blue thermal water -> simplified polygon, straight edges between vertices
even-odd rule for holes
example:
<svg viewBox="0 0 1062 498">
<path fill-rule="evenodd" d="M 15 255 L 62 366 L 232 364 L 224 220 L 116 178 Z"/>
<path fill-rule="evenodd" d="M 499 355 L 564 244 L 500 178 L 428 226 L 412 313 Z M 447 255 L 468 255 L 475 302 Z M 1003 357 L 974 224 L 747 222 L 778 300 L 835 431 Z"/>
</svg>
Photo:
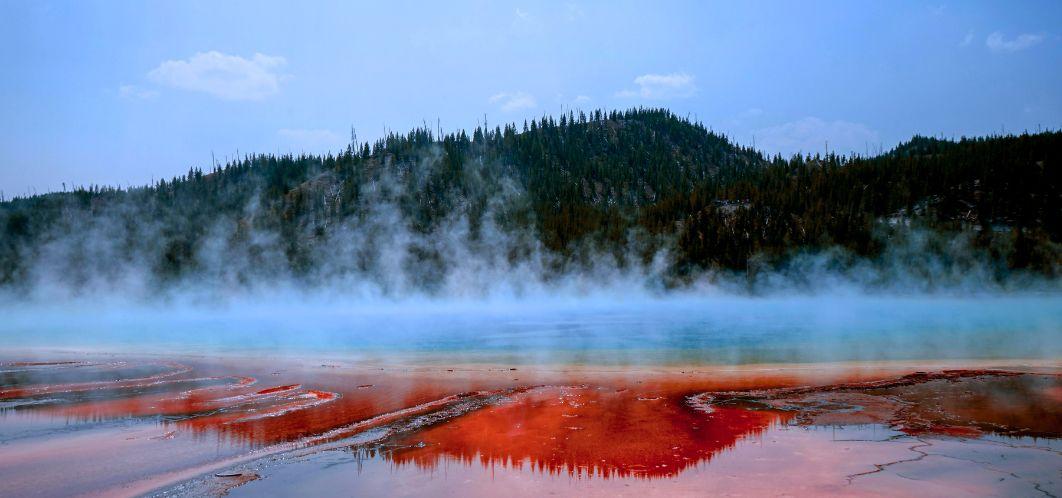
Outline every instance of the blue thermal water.
<svg viewBox="0 0 1062 498">
<path fill-rule="evenodd" d="M 12 312 L 0 327 L 0 340 L 10 348 L 54 348 L 181 353 L 321 355 L 360 357 L 407 356 L 421 362 L 454 361 L 501 363 L 705 364 L 941 359 L 1062 358 L 1062 297 L 1051 295 L 1018 296 L 960 297 L 701 298 L 652 300 L 633 302 L 554 302 L 545 304 L 489 303 L 382 303 L 378 305 L 307 305 L 276 303 L 219 308 L 111 307 L 65 307 L 61 309 L 26 309 Z"/>
</svg>

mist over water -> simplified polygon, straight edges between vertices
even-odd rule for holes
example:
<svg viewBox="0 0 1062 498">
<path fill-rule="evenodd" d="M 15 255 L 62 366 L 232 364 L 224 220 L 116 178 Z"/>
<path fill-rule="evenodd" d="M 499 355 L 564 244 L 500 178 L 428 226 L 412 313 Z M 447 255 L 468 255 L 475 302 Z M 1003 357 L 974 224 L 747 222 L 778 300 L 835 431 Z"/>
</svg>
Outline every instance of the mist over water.
<svg viewBox="0 0 1062 498">
<path fill-rule="evenodd" d="M 320 270 L 315 279 L 295 278 L 285 270 L 279 250 L 252 258 L 227 245 L 223 218 L 197 251 L 201 271 L 160 287 L 144 272 L 147 262 L 119 259 L 116 239 L 95 231 L 116 221 L 98 216 L 80 236 L 54 235 L 34 260 L 29 285 L 0 291 L 0 335 L 6 348 L 116 353 L 290 356 L 420 364 L 556 364 L 625 365 L 797 363 L 854 361 L 1011 358 L 1054 359 L 1062 355 L 1062 297 L 1058 280 L 1014 271 L 1001 280 L 995 268 L 963 238 L 940 242 L 941 235 L 913 230 L 874 260 L 856 258 L 839 249 L 795 254 L 784 266 L 745 274 L 705 271 L 678 288 L 664 285 L 669 271 L 666 250 L 647 263 L 620 265 L 611 254 L 598 251 L 583 265 L 558 267 L 550 253 L 516 233 L 484 225 L 475 241 L 469 240 L 467 220 L 456 219 L 429 236 L 410 231 L 394 208 L 382 204 L 366 221 L 337 228 L 330 236 L 332 252 L 318 251 Z M 417 266 L 414 247 L 434 246 L 445 259 L 438 267 Z M 435 271 L 439 285 L 428 291 L 414 282 L 416 274 Z M 525 243 L 533 247 L 514 263 L 504 255 Z M 359 258 L 374 262 L 365 272 L 355 268 Z M 268 247 L 268 233 L 252 235 Z M 150 235 L 139 246 L 150 247 Z"/>
<path fill-rule="evenodd" d="M 116 218 L 92 217 L 78 235 L 53 234 L 35 255 L 27 284 L 0 291 L 0 335 L 6 348 L 121 353 L 291 356 L 421 364 L 556 364 L 623 365 L 802 363 L 853 361 L 1011 358 L 1054 359 L 1062 355 L 1062 296 L 1057 279 L 1013 272 L 1000 279 L 998 269 L 961 237 L 941 242 L 941 235 L 913 230 L 901 241 L 893 241 L 879 259 L 859 259 L 839 249 L 795 254 L 784 266 L 747 273 L 704 271 L 677 287 L 668 286 L 667 246 L 646 264 L 631 255 L 624 266 L 611 253 L 591 250 L 584 264 L 562 266 L 530 236 L 485 224 L 470 240 L 468 219 L 457 217 L 427 236 L 410 231 L 394 207 L 382 204 L 364 221 L 336 227 L 315 253 L 318 270 L 311 279 L 291 275 L 268 232 L 253 232 L 251 238 L 267 250 L 252 257 L 228 238 L 235 221 L 220 219 L 196 251 L 199 271 L 160 286 L 147 272 L 154 227 L 141 228 L 134 260 L 121 259 Z M 443 258 L 440 265 L 419 261 L 416 249 L 429 246 Z M 429 290 L 417 284 L 417 276 L 431 272 L 436 285 Z M 522 258 L 512 260 L 505 256 L 521 246 Z M 358 260 L 373 263 L 359 269 Z"/>
<path fill-rule="evenodd" d="M 872 238 L 881 248 L 862 257 L 838 243 L 807 241 L 767 249 L 733 249 L 742 261 L 683 260 L 682 236 L 706 238 L 709 250 L 723 248 L 741 236 L 753 238 L 765 227 L 734 221 L 748 214 L 743 201 L 728 194 L 704 207 L 735 233 L 684 232 L 681 228 L 699 219 L 680 210 L 663 215 L 670 229 L 654 232 L 638 222 L 648 206 L 667 198 L 651 186 L 657 166 L 611 183 L 599 181 L 592 167 L 573 180 L 564 161 L 524 167 L 499 159 L 503 144 L 535 135 L 507 133 L 435 140 L 427 129 L 380 142 L 373 151 L 352 147 L 341 157 L 252 156 L 206 175 L 195 170 L 174 182 L 123 191 L 97 190 L 37 197 L 11 203 L 4 222 L 10 237 L 0 240 L 7 264 L 0 292 L 0 337 L 6 347 L 159 353 L 276 355 L 406 359 L 425 362 L 644 364 L 721 364 L 962 358 L 1057 358 L 1062 350 L 1062 289 L 1054 243 L 1046 240 L 1041 271 L 1008 263 L 1006 254 L 1018 254 L 992 233 L 1010 233 L 1007 225 L 965 221 L 935 230 L 924 214 L 928 201 L 897 210 L 859 212 L 874 219 Z M 691 180 L 721 174 L 706 165 L 744 170 L 766 160 L 759 153 L 736 147 L 699 126 L 652 112 L 631 110 L 626 118 L 579 123 L 576 128 L 608 137 L 614 128 L 643 130 L 613 144 L 656 144 L 671 152 L 674 142 L 657 142 L 667 129 L 686 129 L 719 157 L 671 158 Z M 798 228 L 845 214 L 829 210 L 802 218 Z M 627 213 L 576 226 L 622 203 Z M 640 129 L 636 119 L 668 119 L 668 127 Z M 553 217 L 573 197 L 584 209 Z M 573 193 L 566 198 L 551 189 L 571 183 Z M 603 154 L 614 173 L 625 163 Z M 763 222 L 784 216 L 768 208 Z M 690 184 L 671 188 L 689 198 Z M 535 176 L 552 171 L 549 183 Z"/>
</svg>

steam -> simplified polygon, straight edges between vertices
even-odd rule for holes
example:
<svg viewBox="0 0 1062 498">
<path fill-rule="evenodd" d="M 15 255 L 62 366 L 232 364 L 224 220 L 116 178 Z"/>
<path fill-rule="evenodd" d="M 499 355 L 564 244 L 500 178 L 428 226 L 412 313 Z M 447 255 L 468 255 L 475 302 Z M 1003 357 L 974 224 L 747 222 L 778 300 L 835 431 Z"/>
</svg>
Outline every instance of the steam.
<svg viewBox="0 0 1062 498">
<path fill-rule="evenodd" d="M 478 212 L 462 204 L 429 227 L 418 227 L 403 208 L 402 179 L 383 174 L 374 178 L 354 215 L 304 220 L 297 229 L 308 250 L 299 256 L 309 270 L 295 272 L 280 230 L 269 226 L 259 196 L 249 196 L 233 214 L 219 214 L 200 227 L 172 215 L 151 217 L 129 200 L 103 203 L 91 210 L 71 206 L 35 244 L 19 248 L 28 258 L 24 280 L 2 292 L 0 335 L 12 351 L 64 348 L 79 352 L 127 350 L 171 354 L 254 354 L 372 361 L 400 357 L 415 363 L 553 364 L 558 363 L 624 365 L 1002 358 L 1056 359 L 1061 353 L 1062 309 L 1057 281 L 1018 274 L 1004 274 L 967 238 L 908 228 L 892 239 L 880 259 L 861 259 L 839 249 L 793 255 L 777 267 L 755 258 L 749 272 L 704 271 L 678 277 L 672 263 L 673 241 L 630 232 L 623 253 L 583 244 L 568 259 L 544 248 L 532 225 L 507 223 L 529 202 L 517 182 L 481 182 L 486 202 Z M 198 245 L 189 248 L 191 266 L 178 277 L 160 278 L 156 268 L 171 230 L 203 230 Z M 324 170 L 305 186 L 328 213 L 344 209 L 331 203 L 338 183 Z M 438 155 L 421 158 L 430 164 Z"/>
<path fill-rule="evenodd" d="M 900 224 L 880 237 L 886 247 L 880 257 L 865 260 L 838 248 L 789 255 L 781 262 L 756 255 L 745 272 L 710 269 L 680 271 L 675 265 L 675 239 L 632 230 L 620 247 L 599 247 L 589 237 L 563 254 L 545 248 L 536 230 L 529 198 L 521 185 L 505 173 L 508 166 L 476 158 L 465 168 L 461 182 L 468 192 L 432 193 L 429 175 L 444 168 L 444 153 L 435 143 L 401 162 L 389 158 L 368 173 L 355 207 L 341 205 L 343 182 L 318 159 L 309 178 L 292 192 L 314 208 L 297 219 L 294 228 L 280 226 L 259 193 L 233 197 L 239 208 L 197 219 L 188 218 L 176 199 L 176 205 L 145 204 L 146 190 L 134 190 L 81 205 L 72 196 L 40 235 L 16 241 L 23 271 L 13 285 L 0 289 L 0 307 L 27 303 L 112 303 L 117 306 L 154 303 L 219 307 L 264 302 L 326 303 L 351 307 L 411 303 L 467 306 L 608 301 L 630 302 L 714 298 L 726 296 L 988 295 L 1002 293 L 1054 293 L 1060 291 L 1059 280 L 1009 271 L 973 243 L 974 233 L 946 234 Z M 197 233 L 194 244 L 173 245 L 174 234 Z M 179 261 L 181 272 L 171 275 L 160 269 L 169 259 Z M 440 215 L 425 222 L 411 206 L 434 210 Z M 450 205 L 423 207 L 429 193 Z M 293 229 L 297 249 L 288 244 Z"/>
</svg>

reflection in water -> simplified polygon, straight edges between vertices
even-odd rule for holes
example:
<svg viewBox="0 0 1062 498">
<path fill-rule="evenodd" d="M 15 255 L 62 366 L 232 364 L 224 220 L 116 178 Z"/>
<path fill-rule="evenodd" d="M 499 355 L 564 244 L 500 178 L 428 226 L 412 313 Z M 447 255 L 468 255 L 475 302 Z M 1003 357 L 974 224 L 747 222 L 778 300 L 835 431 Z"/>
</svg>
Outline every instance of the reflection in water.
<svg viewBox="0 0 1062 498">
<path fill-rule="evenodd" d="M 609 479 L 534 471 L 529 461 L 523 466 L 482 465 L 444 457 L 432 468 L 396 464 L 385 449 L 378 451 L 341 449 L 314 453 L 242 469 L 242 486 L 227 490 L 230 496 L 320 496 L 341 494 L 347 496 L 453 496 L 457 497 L 500 496 L 638 496 L 878 496 L 1035 496 L 1059 491 L 1057 480 L 1060 446 L 1048 447 L 1043 440 L 1016 437 L 1003 440 L 939 438 L 915 438 L 878 424 L 829 427 L 774 425 L 757 436 L 738 441 L 733 448 L 719 452 L 711 460 L 672 476 L 659 478 L 615 477 Z M 208 489 L 219 491 L 241 483 L 237 479 L 209 481 L 215 486 L 193 487 L 197 491 Z M 882 464 L 883 470 L 851 479 L 846 477 L 876 470 Z M 928 454 L 917 462 L 913 447 Z"/>
<path fill-rule="evenodd" d="M 488 407 L 452 421 L 410 435 L 396 442 L 402 448 L 387 455 L 399 465 L 413 463 L 423 469 L 435 469 L 443 457 L 467 463 L 478 461 L 484 466 L 510 466 L 521 468 L 526 464 L 534 471 L 582 477 L 674 477 L 687 468 L 709 460 L 718 452 L 733 447 L 739 440 L 761 434 L 764 430 L 790 418 L 785 412 L 726 407 L 706 415 L 689 409 L 682 398 L 671 395 L 646 397 L 634 391 L 583 387 L 544 387 L 516 395 L 506 403 Z"/>
<path fill-rule="evenodd" d="M 901 467 L 929 438 L 947 435 L 987 441 L 985 433 L 1057 437 L 1062 415 L 1057 401 L 1062 381 L 1052 368 L 1033 375 L 983 369 L 912 373 L 907 370 L 843 370 L 784 368 L 679 370 L 611 369 L 561 370 L 515 368 L 343 368 L 338 365 L 184 358 L 177 361 L 127 359 L 111 361 L 0 362 L 0 495 L 81 493 L 88 492 L 139 494 L 199 476 L 188 489 L 227 488 L 238 485 L 272 494 L 296 491 L 327 472 L 315 466 L 338 451 L 362 455 L 393 472 L 364 477 L 355 487 L 386 494 L 397 473 L 413 483 L 422 475 L 455 472 L 478 484 L 476 490 L 450 489 L 457 494 L 496 494 L 513 491 L 505 486 L 537 480 L 531 489 L 564 491 L 548 479 L 597 482 L 589 492 L 612 493 L 628 485 L 684 493 L 712 485 L 702 479 L 724 471 L 749 478 L 765 456 L 750 456 L 748 448 L 778 443 L 799 462 L 775 462 L 815 473 L 824 484 L 804 494 L 844 492 L 845 476 L 859 476 L 860 486 L 874 486 L 878 465 Z M 866 438 L 852 462 L 832 453 L 835 440 L 817 433 L 794 436 L 794 426 L 877 426 L 887 436 Z M 309 466 L 307 475 L 291 477 L 290 482 L 254 481 L 269 454 Z M 511 484 L 498 485 L 479 477 L 504 473 Z M 1038 446 L 1020 450 L 1022 459 L 1043 453 Z M 52 469 L 65 469 L 67 480 L 50 479 Z M 1049 486 L 1036 477 L 1021 486 Z M 902 445 L 866 446 L 874 441 L 898 442 Z M 334 494 L 337 490 L 321 483 L 320 493 Z M 984 489 L 1026 490 L 993 484 Z M 973 451 L 964 445 L 949 452 Z"/>
<path fill-rule="evenodd" d="M 510 403 L 539 403 L 547 390 L 507 397 L 512 391 L 565 379 L 567 374 L 538 380 L 529 373 L 525 382 L 510 376 L 508 371 L 470 375 L 454 374 L 452 368 L 442 377 L 437 370 L 424 373 L 363 369 L 355 373 L 334 368 L 278 370 L 261 361 L 229 363 L 184 359 L 180 362 L 149 360 L 36 364 L 13 362 L 0 363 L 6 382 L 0 390 L 0 422 L 0 439 L 11 439 L 13 410 L 33 413 L 39 425 L 50 419 L 52 426 L 67 431 L 93 428 L 93 423 L 110 420 L 147 420 L 169 431 L 180 431 L 200 440 L 215 434 L 220 441 L 243 448 L 256 448 L 313 437 L 318 441 L 339 439 L 366 429 L 472 400 L 471 410 L 499 395 Z M 712 382 L 682 380 L 649 387 L 635 385 L 627 391 L 626 381 L 615 382 L 615 374 L 605 374 L 604 381 L 618 391 L 610 394 L 589 389 L 567 388 L 567 399 L 586 398 L 581 407 L 569 405 L 570 410 L 587 412 L 583 421 L 596 417 L 588 411 L 595 406 L 608 406 L 600 420 L 654 428 L 653 415 L 671 417 L 672 425 L 690 426 L 692 414 L 680 407 L 682 394 L 713 387 Z M 783 384 L 794 381 L 778 375 L 750 377 L 743 382 Z M 638 400 L 638 394 L 655 399 Z"/>
</svg>

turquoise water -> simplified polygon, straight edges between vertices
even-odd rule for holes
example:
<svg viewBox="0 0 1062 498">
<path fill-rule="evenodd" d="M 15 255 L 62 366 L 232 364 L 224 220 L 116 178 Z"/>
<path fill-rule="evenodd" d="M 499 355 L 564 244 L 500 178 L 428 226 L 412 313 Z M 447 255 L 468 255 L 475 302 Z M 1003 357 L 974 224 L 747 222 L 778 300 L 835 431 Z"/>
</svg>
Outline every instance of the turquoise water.
<svg viewBox="0 0 1062 498">
<path fill-rule="evenodd" d="M 422 362 L 455 361 L 493 363 L 704 364 L 941 359 L 1062 358 L 1062 297 L 1051 295 L 1030 296 L 970 297 L 693 298 L 640 301 L 555 301 L 547 303 L 507 303 L 443 302 L 307 305 L 279 302 L 213 308 L 191 307 L 40 307 L 9 310 L 0 330 L 0 340 L 9 348 L 52 348 L 155 353 L 305 355 L 359 358 L 406 357 Z"/>
</svg>

